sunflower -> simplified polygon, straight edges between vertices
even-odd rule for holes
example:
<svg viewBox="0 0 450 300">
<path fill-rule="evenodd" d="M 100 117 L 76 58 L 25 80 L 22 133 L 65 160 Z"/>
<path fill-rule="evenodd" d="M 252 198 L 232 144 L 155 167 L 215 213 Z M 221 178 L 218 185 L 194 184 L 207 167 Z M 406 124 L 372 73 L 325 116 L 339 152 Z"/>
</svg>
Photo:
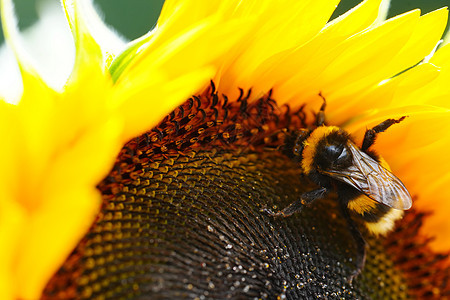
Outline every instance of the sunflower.
<svg viewBox="0 0 450 300">
<path fill-rule="evenodd" d="M 1 104 L 2 168 L 0 235 L 2 267 L 0 274 L 2 299 L 67 298 L 141 297 L 149 294 L 162 297 L 223 298 L 243 295 L 260 298 L 321 296 L 346 298 L 385 297 L 444 297 L 450 292 L 448 261 L 439 251 L 448 251 L 450 225 L 446 220 L 449 174 L 445 151 L 449 144 L 448 67 L 450 48 L 445 45 L 430 57 L 445 28 L 448 11 L 444 8 L 422 16 L 417 9 L 384 21 L 385 0 L 367 0 L 336 19 L 328 21 L 339 1 L 247 1 L 166 1 L 155 29 L 127 46 L 121 53 L 107 48 L 96 35 L 102 27 L 90 6 L 84 2 L 62 1 L 76 45 L 75 67 L 62 92 L 53 90 L 40 78 L 20 45 L 10 1 L 1 1 L 5 36 L 17 55 L 25 88 L 19 104 Z M 378 138 L 375 147 L 414 196 L 414 208 L 387 238 L 367 237 L 370 246 L 365 270 L 352 284 L 345 280 L 352 272 L 355 249 L 348 231 L 331 197 L 287 219 L 274 219 L 260 211 L 266 205 L 284 206 L 311 186 L 301 175 L 299 167 L 281 152 L 286 131 L 310 125 L 323 100 L 319 95 L 326 97 L 326 122 L 346 129 L 360 142 L 365 130 L 388 118 L 409 117 Z"/>
<path fill-rule="evenodd" d="M 102 198 L 96 186 L 108 173 L 123 143 L 134 135 L 144 131 L 158 122 L 161 115 L 167 113 L 183 99 L 198 89 L 214 72 L 209 63 L 226 50 L 219 47 L 205 54 L 197 64 L 192 60 L 192 66 L 180 67 L 183 57 L 178 53 L 180 44 L 188 47 L 213 31 L 218 17 L 213 14 L 208 17 L 216 21 L 185 28 L 184 32 L 175 30 L 186 16 L 174 17 L 161 28 L 148 35 L 147 39 L 152 41 L 150 54 L 144 56 L 151 61 L 152 68 L 142 68 L 144 61 L 136 69 L 129 64 L 130 71 L 124 71 L 114 84 L 106 66 L 110 58 L 105 49 L 101 49 L 87 29 L 97 20 L 81 18 L 82 12 L 89 16 L 88 7 L 69 1 L 63 1 L 65 11 L 74 36 L 76 51 L 76 59 L 74 69 L 63 91 L 55 91 L 45 84 L 36 71 L 20 43 L 20 37 L 14 25 L 12 1 L 2 1 L 2 19 L 6 38 L 16 53 L 23 80 L 24 91 L 18 105 L 12 105 L 2 101 L 2 136 L 4 140 L 3 154 L 1 239 L 2 243 L 2 298 L 7 299 L 15 297 L 33 299 L 39 295 L 49 277 L 54 273 L 89 227 L 98 212 Z M 148 106 L 148 96 L 155 100 L 163 98 L 164 102 L 160 103 L 144 113 L 141 105 Z M 121 79 L 126 78 L 135 83 L 130 88 Z M 27 188 L 23 189 L 18 185 L 26 182 Z M 97 144 L 95 152 L 89 145 Z M 149 43 L 144 38 L 141 43 Z"/>
</svg>

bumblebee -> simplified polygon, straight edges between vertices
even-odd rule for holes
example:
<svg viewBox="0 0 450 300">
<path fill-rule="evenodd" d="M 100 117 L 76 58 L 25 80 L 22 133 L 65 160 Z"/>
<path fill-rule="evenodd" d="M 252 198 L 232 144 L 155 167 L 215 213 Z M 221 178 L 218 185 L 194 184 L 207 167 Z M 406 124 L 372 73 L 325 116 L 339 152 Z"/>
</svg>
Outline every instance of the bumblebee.
<svg viewBox="0 0 450 300">
<path fill-rule="evenodd" d="M 277 213 L 266 208 L 266 212 L 273 216 L 286 217 L 301 210 L 304 206 L 324 197 L 333 191 L 337 194 L 338 205 L 348 225 L 357 247 L 356 268 L 349 278 L 350 282 L 359 275 L 365 264 L 366 250 L 366 243 L 353 218 L 357 217 L 361 219 L 370 232 L 377 235 L 386 233 L 393 229 L 395 221 L 403 217 L 403 211 L 409 209 L 412 204 L 411 196 L 403 183 L 390 170 L 385 161 L 369 148 L 373 145 L 378 134 L 384 131 L 394 124 L 401 122 L 405 117 L 397 119 L 389 119 L 366 131 L 361 147 L 357 146 L 350 135 L 341 128 L 334 126 L 326 126 L 324 112 L 326 105 L 325 99 L 320 94 L 324 101 L 322 106 L 316 116 L 316 123 L 313 128 L 300 130 L 286 140 L 285 147 L 286 154 L 299 163 L 303 174 L 319 187 L 301 194 L 299 199 Z"/>
</svg>

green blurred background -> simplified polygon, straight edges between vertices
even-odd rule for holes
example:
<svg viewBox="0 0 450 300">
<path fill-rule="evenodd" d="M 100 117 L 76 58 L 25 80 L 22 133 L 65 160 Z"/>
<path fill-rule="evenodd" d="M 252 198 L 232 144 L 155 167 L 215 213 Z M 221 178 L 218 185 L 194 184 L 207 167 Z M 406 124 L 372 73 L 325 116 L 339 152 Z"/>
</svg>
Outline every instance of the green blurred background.
<svg viewBox="0 0 450 300">
<path fill-rule="evenodd" d="M 153 27 L 163 4 L 164 0 L 94 0 L 104 13 L 105 20 L 124 36 L 130 40 L 138 37 L 145 33 Z M 392 0 L 389 15 L 390 17 L 415 8 L 420 8 L 425 13 L 444 6 L 450 6 L 450 0 Z M 15 0 L 16 10 L 19 17 L 19 26 L 22 30 L 32 25 L 37 20 L 36 6 L 36 2 L 41 0 Z M 360 0 L 342 0 L 334 16 L 336 16 L 346 11 L 360 2 Z M 3 35 L 0 30 L 0 44 L 3 40 Z M 58 0 L 46 0 L 49 1 L 60 1 Z"/>
</svg>

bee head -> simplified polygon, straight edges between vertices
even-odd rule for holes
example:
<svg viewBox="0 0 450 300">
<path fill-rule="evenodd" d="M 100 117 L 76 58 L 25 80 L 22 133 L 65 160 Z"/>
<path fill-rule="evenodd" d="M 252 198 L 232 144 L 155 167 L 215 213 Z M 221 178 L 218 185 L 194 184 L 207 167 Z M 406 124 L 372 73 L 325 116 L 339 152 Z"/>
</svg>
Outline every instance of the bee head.
<svg viewBox="0 0 450 300">
<path fill-rule="evenodd" d="M 314 170 L 320 172 L 321 170 L 326 171 L 332 169 L 348 168 L 352 163 L 352 154 L 350 150 L 347 146 L 350 140 L 349 136 L 346 132 L 341 130 L 337 127 L 331 126 L 320 126 L 313 130 L 308 137 L 303 143 L 302 160 L 302 165 L 303 171 L 307 174 Z"/>
<path fill-rule="evenodd" d="M 321 170 L 338 169 L 345 168 L 349 167 L 352 163 L 352 155 L 350 151 L 347 146 L 347 140 L 343 143 L 337 139 L 332 139 L 326 138 L 319 142 L 319 143 L 315 157 L 315 161 L 318 169 Z"/>
</svg>

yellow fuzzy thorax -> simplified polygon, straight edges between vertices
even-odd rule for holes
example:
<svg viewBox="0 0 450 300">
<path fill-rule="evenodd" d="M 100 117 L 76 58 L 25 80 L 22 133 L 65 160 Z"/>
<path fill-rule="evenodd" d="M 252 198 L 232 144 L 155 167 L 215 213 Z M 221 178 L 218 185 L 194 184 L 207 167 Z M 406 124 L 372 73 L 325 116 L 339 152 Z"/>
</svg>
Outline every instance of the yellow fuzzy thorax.
<svg viewBox="0 0 450 300">
<path fill-rule="evenodd" d="M 335 126 L 320 126 L 315 129 L 303 143 L 304 148 L 302 154 L 302 162 L 301 166 L 304 174 L 308 175 L 311 172 L 315 153 L 316 153 L 316 148 L 320 140 L 326 136 L 327 136 L 333 132 L 341 130 Z"/>
</svg>

